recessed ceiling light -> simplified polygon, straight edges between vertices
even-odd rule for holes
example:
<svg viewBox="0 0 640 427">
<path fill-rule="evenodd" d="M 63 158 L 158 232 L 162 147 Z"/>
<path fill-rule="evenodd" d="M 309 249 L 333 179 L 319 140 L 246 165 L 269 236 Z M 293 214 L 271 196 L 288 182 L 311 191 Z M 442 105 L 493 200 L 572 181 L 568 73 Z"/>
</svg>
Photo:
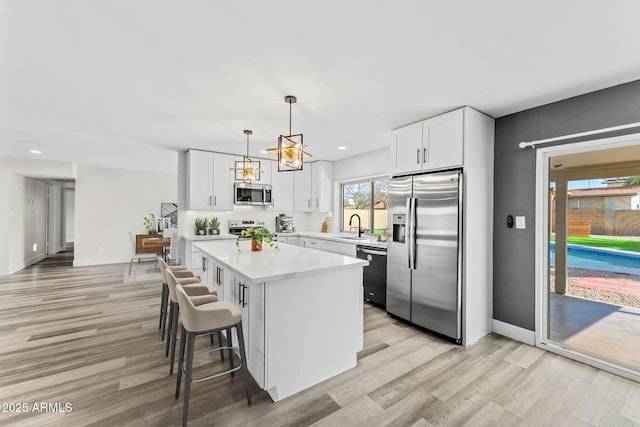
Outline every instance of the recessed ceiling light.
<svg viewBox="0 0 640 427">
<path fill-rule="evenodd" d="M 260 150 L 260 153 L 264 154 L 268 154 L 269 153 L 265 150 Z"/>
<path fill-rule="evenodd" d="M 339 150 L 345 150 L 348 148 L 345 146 L 340 146 L 336 148 Z"/>
<path fill-rule="evenodd" d="M 31 148 L 30 153 L 35 154 L 42 154 L 42 151 L 34 149 L 32 149 Z"/>
</svg>

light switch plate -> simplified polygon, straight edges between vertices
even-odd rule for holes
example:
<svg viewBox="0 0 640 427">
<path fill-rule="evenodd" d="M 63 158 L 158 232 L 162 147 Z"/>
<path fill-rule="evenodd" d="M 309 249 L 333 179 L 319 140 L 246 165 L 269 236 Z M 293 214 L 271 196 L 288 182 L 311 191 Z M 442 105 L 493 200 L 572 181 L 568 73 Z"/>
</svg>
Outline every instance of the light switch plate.
<svg viewBox="0 0 640 427">
<path fill-rule="evenodd" d="M 516 229 L 526 229 L 525 216 L 517 216 L 516 215 L 515 220 Z"/>
</svg>

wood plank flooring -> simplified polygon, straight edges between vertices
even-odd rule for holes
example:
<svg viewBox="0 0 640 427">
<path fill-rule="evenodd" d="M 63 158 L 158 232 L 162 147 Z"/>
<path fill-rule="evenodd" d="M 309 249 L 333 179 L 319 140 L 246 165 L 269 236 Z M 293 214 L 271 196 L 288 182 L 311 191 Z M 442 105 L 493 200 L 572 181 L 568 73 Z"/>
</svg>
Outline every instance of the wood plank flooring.
<svg viewBox="0 0 640 427">
<path fill-rule="evenodd" d="M 640 384 L 603 371 L 493 334 L 468 348 L 457 346 L 395 320 L 375 306 L 365 306 L 364 350 L 359 354 L 358 367 L 275 404 L 252 381 L 253 405 L 246 405 L 241 375 L 193 384 L 189 422 L 191 426 L 537 426 L 640 426 Z M 0 277 L 0 296 L 4 306 L 0 312 L 0 403 L 0 425 L 47 426 L 175 426 L 181 423 L 182 399 L 174 400 L 175 376 L 168 376 L 168 364 L 157 327 L 161 287 L 158 281 L 123 284 L 123 265 L 72 268 L 70 254 L 61 254 L 8 277 Z M 222 367 L 216 353 L 197 359 L 197 370 Z M 15 412 L 17 403 L 27 403 L 27 413 Z M 35 411 L 41 403 L 51 403 L 47 411 Z M 196 344 L 205 349 L 209 341 L 204 337 Z M 64 404 L 71 404 L 71 412 L 64 411 Z"/>
</svg>

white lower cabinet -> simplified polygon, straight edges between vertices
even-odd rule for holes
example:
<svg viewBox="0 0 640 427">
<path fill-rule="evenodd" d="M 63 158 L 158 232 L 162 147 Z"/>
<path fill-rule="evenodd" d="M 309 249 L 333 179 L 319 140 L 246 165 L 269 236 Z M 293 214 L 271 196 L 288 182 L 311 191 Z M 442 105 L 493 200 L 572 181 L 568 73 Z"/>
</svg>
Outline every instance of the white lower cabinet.
<svg viewBox="0 0 640 427">
<path fill-rule="evenodd" d="M 307 248 L 317 249 L 321 249 L 321 240 L 312 238 L 302 237 L 300 240 L 301 244 L 300 246 Z"/>
<path fill-rule="evenodd" d="M 336 252 L 341 254 L 350 256 L 355 257 L 357 257 L 356 246 L 355 244 L 342 243 L 338 243 L 337 251 Z"/>
<path fill-rule="evenodd" d="M 296 236 L 288 236 L 290 237 L 286 237 L 286 243 L 293 245 L 300 246 L 301 246 L 300 241 L 300 237 Z"/>
<path fill-rule="evenodd" d="M 223 281 L 223 300 L 234 304 L 242 311 L 242 329 L 247 360 L 247 368 L 258 385 L 262 388 L 264 383 L 264 282 L 252 285 L 247 284 L 243 277 L 232 273 L 227 269 L 222 268 Z M 238 346 L 237 336 L 232 334 L 233 346 Z"/>
<path fill-rule="evenodd" d="M 320 245 L 321 249 L 325 251 L 337 253 L 338 251 L 338 242 L 325 240 L 322 240 Z"/>
</svg>

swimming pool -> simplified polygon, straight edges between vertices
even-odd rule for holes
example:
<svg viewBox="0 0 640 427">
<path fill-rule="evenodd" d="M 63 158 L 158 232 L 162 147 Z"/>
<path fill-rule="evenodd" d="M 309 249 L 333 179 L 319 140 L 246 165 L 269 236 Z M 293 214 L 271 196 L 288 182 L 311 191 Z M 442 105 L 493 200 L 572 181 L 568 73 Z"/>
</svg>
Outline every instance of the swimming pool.
<svg viewBox="0 0 640 427">
<path fill-rule="evenodd" d="M 567 247 L 567 266 L 570 267 L 631 274 L 640 276 L 640 253 L 636 253 L 602 248 L 596 248 L 588 246 L 569 244 Z M 550 260 L 551 266 L 555 266 L 555 243 L 550 243 Z"/>
</svg>

